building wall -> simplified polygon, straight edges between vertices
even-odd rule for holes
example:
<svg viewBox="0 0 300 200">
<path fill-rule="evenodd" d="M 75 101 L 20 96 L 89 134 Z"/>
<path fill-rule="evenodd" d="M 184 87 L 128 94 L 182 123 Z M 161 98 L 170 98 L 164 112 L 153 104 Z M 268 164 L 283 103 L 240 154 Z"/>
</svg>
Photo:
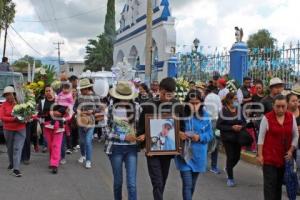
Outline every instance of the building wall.
<svg viewBox="0 0 300 200">
<path fill-rule="evenodd" d="M 70 62 L 67 62 L 63 65 L 61 65 L 61 71 L 65 71 L 69 76 L 73 75 L 78 76 L 80 76 L 83 72 L 85 68 L 85 66 L 83 62 L 74 63 Z"/>
<path fill-rule="evenodd" d="M 121 24 L 114 48 L 114 65 L 122 61 L 125 56 L 131 65 L 138 68 L 139 76 L 143 79 L 145 71 L 146 39 L 146 1 L 138 1 L 141 3 L 137 7 L 134 0 L 126 3 L 120 18 L 125 19 L 125 23 Z M 171 48 L 176 47 L 176 41 L 175 20 L 170 14 L 169 6 L 162 5 L 162 0 L 153 1 L 153 49 L 153 71 L 155 67 L 158 71 L 158 75 L 157 80 L 167 76 L 168 72 L 168 60 L 171 56 Z M 138 16 L 133 15 L 133 13 L 138 13 Z M 138 12 L 135 12 L 134 9 L 138 9 Z M 157 48 L 157 53 L 155 50 L 155 45 Z M 139 63 L 137 62 L 137 58 L 139 58 Z M 126 5 L 128 4 L 129 8 Z"/>
</svg>

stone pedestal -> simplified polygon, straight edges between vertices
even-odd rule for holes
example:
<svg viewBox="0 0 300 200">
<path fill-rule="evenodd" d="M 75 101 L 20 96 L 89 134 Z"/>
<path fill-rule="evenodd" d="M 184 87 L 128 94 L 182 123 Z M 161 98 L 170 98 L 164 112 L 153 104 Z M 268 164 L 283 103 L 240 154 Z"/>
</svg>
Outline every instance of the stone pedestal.
<svg viewBox="0 0 300 200">
<path fill-rule="evenodd" d="M 242 42 L 238 42 L 233 45 L 230 51 L 230 70 L 229 74 L 230 78 L 234 79 L 235 80 L 240 84 L 242 84 L 243 80 L 244 77 L 247 76 L 248 68 L 248 64 L 247 60 L 248 54 L 248 48 L 246 43 Z"/>
</svg>

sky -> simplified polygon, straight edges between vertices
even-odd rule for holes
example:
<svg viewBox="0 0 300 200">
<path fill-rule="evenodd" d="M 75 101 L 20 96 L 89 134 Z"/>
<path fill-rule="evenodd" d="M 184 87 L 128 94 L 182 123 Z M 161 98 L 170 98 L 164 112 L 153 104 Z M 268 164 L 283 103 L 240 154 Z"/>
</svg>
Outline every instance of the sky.
<svg viewBox="0 0 300 200">
<path fill-rule="evenodd" d="M 297 19 L 300 19 L 300 0 L 242 0 L 169 0 L 172 14 L 176 21 L 175 27 L 177 32 L 177 43 L 179 51 L 187 51 L 191 49 L 192 42 L 196 37 L 201 41 L 200 46 L 203 46 L 205 51 L 211 51 L 217 47 L 219 51 L 230 48 L 235 40 L 234 35 L 234 27 L 238 26 L 243 28 L 245 36 L 243 41 L 246 41 L 249 35 L 254 33 L 263 28 L 268 29 L 278 41 L 278 45 L 291 42 L 296 43 L 300 38 L 300 30 L 297 26 Z M 84 60 L 85 48 L 89 39 L 94 38 L 103 31 L 107 0 L 13 0 L 16 4 L 16 17 L 13 26 L 8 31 L 8 43 L 7 54 L 12 61 L 21 57 L 27 54 L 37 58 L 46 57 L 50 60 L 57 58 L 57 51 L 54 42 L 65 42 L 61 47 L 61 55 L 64 60 L 69 61 L 79 61 Z M 119 15 L 126 0 L 116 0 L 116 21 L 119 21 Z M 3 32 L 0 43 L 0 51 L 1 55 L 3 44 Z M 30 47 L 19 37 L 21 36 L 32 47 Z"/>
</svg>

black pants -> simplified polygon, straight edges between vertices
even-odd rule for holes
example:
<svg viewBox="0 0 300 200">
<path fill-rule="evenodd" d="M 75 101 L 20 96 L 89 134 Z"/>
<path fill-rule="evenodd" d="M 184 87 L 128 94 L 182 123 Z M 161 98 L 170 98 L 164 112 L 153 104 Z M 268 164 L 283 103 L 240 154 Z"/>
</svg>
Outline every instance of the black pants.
<svg viewBox="0 0 300 200">
<path fill-rule="evenodd" d="M 71 144 L 72 148 L 75 148 L 78 144 L 79 146 L 79 136 L 78 127 L 72 127 L 71 125 Z"/>
<path fill-rule="evenodd" d="M 174 158 L 171 156 L 155 156 L 151 157 L 147 157 L 147 161 L 149 176 L 150 176 L 153 189 L 153 194 L 154 200 L 163 200 L 163 195 L 165 187 L 166 182 L 168 177 L 171 159 Z"/>
<path fill-rule="evenodd" d="M 223 141 L 223 143 L 226 153 L 226 169 L 228 177 L 228 179 L 234 179 L 233 172 L 233 168 L 236 166 L 240 159 L 241 151 L 241 146 L 236 142 L 231 142 Z"/>
<path fill-rule="evenodd" d="M 31 156 L 31 143 L 35 146 L 39 145 L 38 144 L 37 127 L 37 121 L 35 120 L 26 124 L 26 137 L 23 148 L 22 152 L 21 161 L 29 161 Z"/>
<path fill-rule="evenodd" d="M 268 165 L 264 165 L 263 167 L 264 187 L 264 199 L 267 200 L 281 200 L 282 198 L 282 189 L 284 173 L 284 168 L 279 168 L 274 166 Z"/>
</svg>

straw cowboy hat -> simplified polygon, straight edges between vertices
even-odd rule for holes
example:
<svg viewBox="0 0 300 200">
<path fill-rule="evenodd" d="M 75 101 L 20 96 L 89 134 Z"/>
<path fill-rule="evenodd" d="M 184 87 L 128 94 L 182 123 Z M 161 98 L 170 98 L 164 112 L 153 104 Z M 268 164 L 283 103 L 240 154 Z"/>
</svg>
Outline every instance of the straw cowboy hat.
<svg viewBox="0 0 300 200">
<path fill-rule="evenodd" d="M 137 97 L 138 95 L 135 93 L 134 92 L 131 85 L 126 81 L 119 81 L 115 87 L 110 90 L 110 95 L 115 98 L 121 100 L 131 100 Z"/>
<path fill-rule="evenodd" d="M 201 89 L 205 89 L 206 88 L 206 84 L 202 82 L 200 82 L 196 84 L 196 87 Z"/>
<path fill-rule="evenodd" d="M 280 78 L 276 77 L 274 79 L 273 77 L 270 81 L 269 87 L 275 86 L 278 85 L 283 85 L 284 84 L 282 80 Z"/>
<path fill-rule="evenodd" d="M 11 93 L 15 93 L 15 91 L 14 87 L 10 86 L 8 86 L 4 88 L 3 95 L 2 94 L 3 98 L 6 94 Z"/>
<path fill-rule="evenodd" d="M 300 96 L 300 86 L 298 83 L 296 86 L 295 84 L 292 88 L 292 93 L 297 95 Z"/>
<path fill-rule="evenodd" d="M 91 84 L 89 79 L 85 78 L 83 80 L 82 78 L 79 82 L 79 86 L 78 89 L 82 89 L 89 88 L 93 87 L 93 84 Z"/>
</svg>

